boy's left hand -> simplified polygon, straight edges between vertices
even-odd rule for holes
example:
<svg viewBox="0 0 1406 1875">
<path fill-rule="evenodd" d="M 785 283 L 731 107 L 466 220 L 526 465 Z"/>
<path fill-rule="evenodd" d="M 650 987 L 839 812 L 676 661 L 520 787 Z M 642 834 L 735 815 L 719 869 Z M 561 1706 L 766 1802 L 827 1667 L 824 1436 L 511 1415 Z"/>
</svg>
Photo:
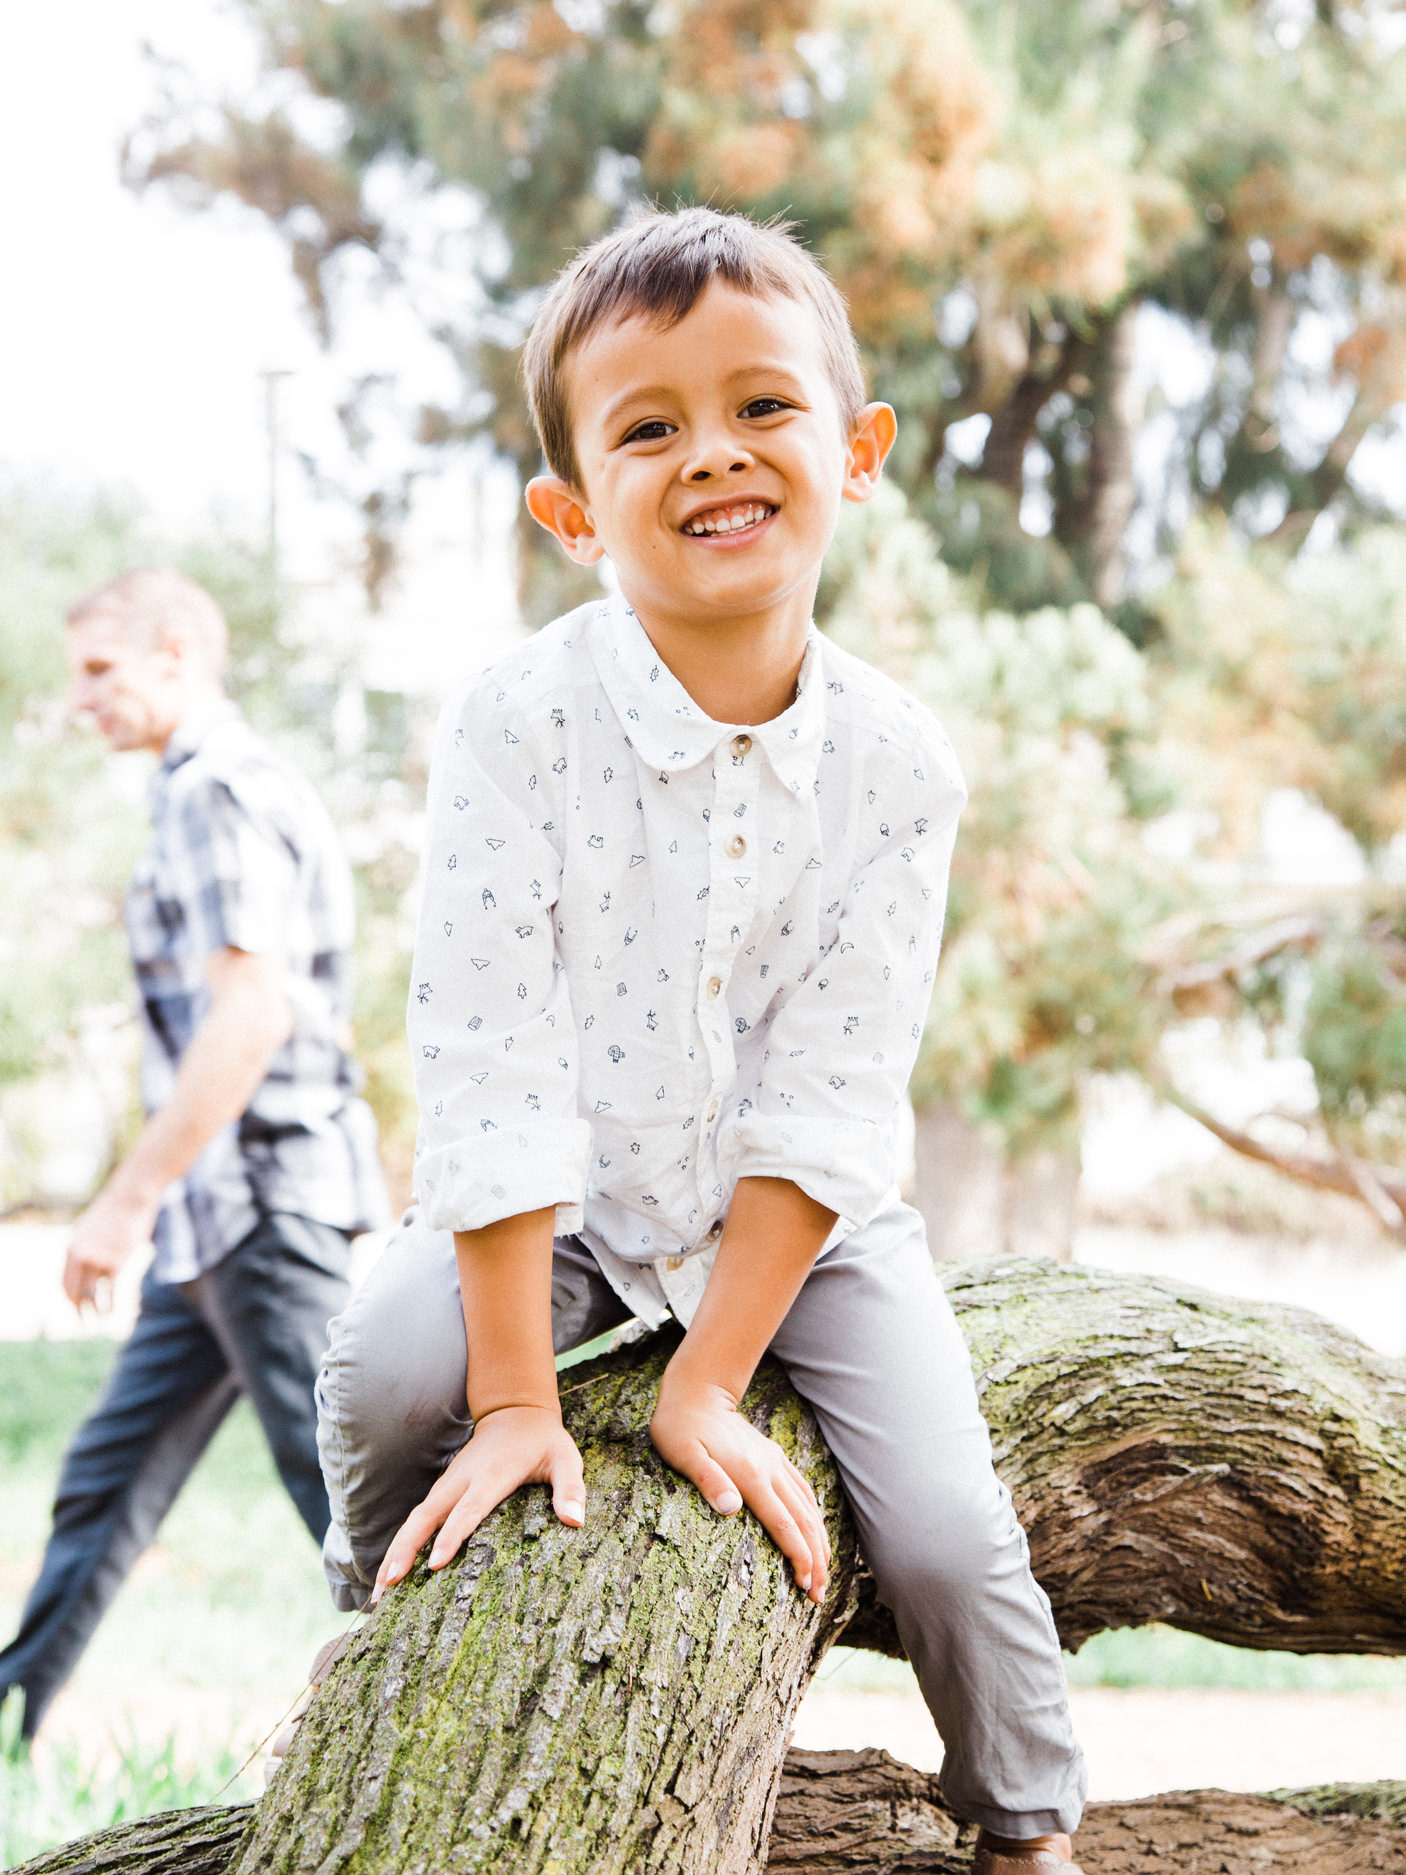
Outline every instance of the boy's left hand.
<svg viewBox="0 0 1406 1875">
<path fill-rule="evenodd" d="M 746 1503 L 791 1565 L 799 1587 L 818 1605 L 824 1598 L 830 1552 L 824 1522 L 812 1487 L 778 1445 L 746 1420 L 723 1387 L 683 1379 L 667 1369 L 650 1424 L 651 1439 L 665 1461 L 690 1480 L 718 1513 L 731 1516 Z"/>
</svg>

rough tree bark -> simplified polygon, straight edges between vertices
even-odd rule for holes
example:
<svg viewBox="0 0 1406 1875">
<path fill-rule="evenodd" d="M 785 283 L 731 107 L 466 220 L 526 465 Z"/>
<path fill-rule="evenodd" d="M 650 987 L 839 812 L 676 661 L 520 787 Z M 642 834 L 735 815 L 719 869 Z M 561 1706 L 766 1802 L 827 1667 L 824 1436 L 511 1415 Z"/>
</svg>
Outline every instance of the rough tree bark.
<svg viewBox="0 0 1406 1875">
<path fill-rule="evenodd" d="M 818 1611 L 796 1593 L 772 1547 L 748 1517 L 718 1521 L 652 1453 L 645 1426 L 667 1339 L 576 1369 L 563 1401 L 585 1459 L 592 1506 L 587 1531 L 570 1533 L 550 1518 L 543 1493 L 523 1493 L 486 1524 L 464 1558 L 432 1579 L 420 1570 L 353 1636 L 228 1868 L 231 1875 L 463 1873 L 467 1875 L 751 1875 L 765 1858 L 790 1721 L 810 1673 L 833 1638 L 892 1650 L 892 1629 L 866 1589 L 832 1468 L 811 1420 L 774 1366 L 763 1367 L 745 1405 L 812 1477 L 830 1526 L 836 1564 L 826 1605 Z M 1161 1620 L 1240 1644 L 1305 1650 L 1406 1652 L 1406 1372 L 1316 1318 L 1091 1270 L 1000 1259 L 946 1274 L 973 1351 L 999 1460 L 1031 1535 L 1032 1556 L 1068 1645 L 1110 1626 Z M 790 1869 L 959 1869 L 964 1847 L 949 1818 L 921 1861 L 905 1860 L 913 1832 L 864 1860 L 817 1860 L 782 1855 L 803 1774 L 795 1757 L 773 1861 Z M 199 1860 L 95 1861 L 82 1846 L 31 1866 L 33 1875 L 101 1868 L 211 1874 L 220 1819 L 205 1812 Z M 876 1768 L 868 1799 L 897 1818 L 883 1780 L 920 1774 Z M 1391 1864 L 1317 1861 L 1314 1869 Z"/>
<path fill-rule="evenodd" d="M 1406 1783 L 1279 1791 L 1257 1796 L 1216 1790 L 1179 1792 L 1146 1800 L 1090 1805 L 1078 1837 L 1081 1861 L 1088 1875 L 1167 1875 L 1168 1870 L 1224 1875 L 1379 1875 L 1406 1867 Z M 791 1751 L 785 1761 L 768 1848 L 767 1875 L 967 1875 L 976 1834 L 947 1811 L 936 1791 L 936 1779 L 875 1750 L 820 1752 Z M 101 1834 L 25 1865 L 14 1875 L 228 1875 L 253 1820 L 253 1806 L 171 1812 Z"/>
</svg>

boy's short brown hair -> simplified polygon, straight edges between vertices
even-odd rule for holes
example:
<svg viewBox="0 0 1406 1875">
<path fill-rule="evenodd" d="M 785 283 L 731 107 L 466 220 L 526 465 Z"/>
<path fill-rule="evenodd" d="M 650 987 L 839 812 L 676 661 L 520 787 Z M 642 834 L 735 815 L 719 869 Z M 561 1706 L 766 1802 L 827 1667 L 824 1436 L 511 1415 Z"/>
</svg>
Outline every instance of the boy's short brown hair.
<svg viewBox="0 0 1406 1875">
<path fill-rule="evenodd" d="M 866 402 L 862 366 L 842 295 L 816 259 L 792 237 L 789 223 L 759 224 L 741 215 L 694 207 L 673 212 L 653 211 L 642 214 L 582 251 L 556 278 L 533 325 L 524 350 L 523 372 L 534 421 L 550 470 L 575 489 L 581 487 L 567 398 L 565 367 L 570 354 L 605 321 L 643 315 L 669 328 L 683 319 L 715 278 L 750 295 L 779 294 L 812 307 L 818 317 L 826 363 L 847 432 Z"/>
</svg>

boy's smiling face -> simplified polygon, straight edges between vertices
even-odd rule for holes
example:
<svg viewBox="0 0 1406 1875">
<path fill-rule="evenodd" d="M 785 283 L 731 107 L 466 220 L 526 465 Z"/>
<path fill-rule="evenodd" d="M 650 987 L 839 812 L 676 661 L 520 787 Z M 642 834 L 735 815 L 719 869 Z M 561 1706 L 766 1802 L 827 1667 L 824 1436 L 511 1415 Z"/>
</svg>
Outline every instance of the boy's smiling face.
<svg viewBox="0 0 1406 1875">
<path fill-rule="evenodd" d="M 820 325 L 810 305 L 783 296 L 750 296 L 714 279 L 684 318 L 670 328 L 639 314 L 598 328 L 568 357 L 565 374 L 581 488 L 551 476 L 537 478 L 527 491 L 531 511 L 582 565 L 610 555 L 626 596 L 647 625 L 667 632 L 764 622 L 806 631 L 820 569 L 843 499 L 865 500 L 873 491 L 895 430 L 889 406 L 869 404 L 848 436 L 826 362 Z"/>
</svg>

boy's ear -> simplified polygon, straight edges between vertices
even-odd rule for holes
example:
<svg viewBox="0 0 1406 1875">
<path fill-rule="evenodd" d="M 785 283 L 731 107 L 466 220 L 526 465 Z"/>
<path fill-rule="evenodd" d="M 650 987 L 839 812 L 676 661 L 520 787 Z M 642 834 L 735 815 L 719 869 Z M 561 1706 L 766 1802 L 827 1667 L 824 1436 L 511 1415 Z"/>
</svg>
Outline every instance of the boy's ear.
<svg viewBox="0 0 1406 1875">
<path fill-rule="evenodd" d="M 884 462 L 895 441 L 897 424 L 893 408 L 885 403 L 875 402 L 866 406 L 859 414 L 849 440 L 843 493 L 845 500 L 864 502 L 871 498 L 878 484 Z"/>
<path fill-rule="evenodd" d="M 581 565 L 595 565 L 604 555 L 604 548 L 596 535 L 591 517 L 581 498 L 569 484 L 555 474 L 534 477 L 527 485 L 526 499 L 529 510 L 535 520 L 558 539 L 574 562 Z"/>
</svg>

